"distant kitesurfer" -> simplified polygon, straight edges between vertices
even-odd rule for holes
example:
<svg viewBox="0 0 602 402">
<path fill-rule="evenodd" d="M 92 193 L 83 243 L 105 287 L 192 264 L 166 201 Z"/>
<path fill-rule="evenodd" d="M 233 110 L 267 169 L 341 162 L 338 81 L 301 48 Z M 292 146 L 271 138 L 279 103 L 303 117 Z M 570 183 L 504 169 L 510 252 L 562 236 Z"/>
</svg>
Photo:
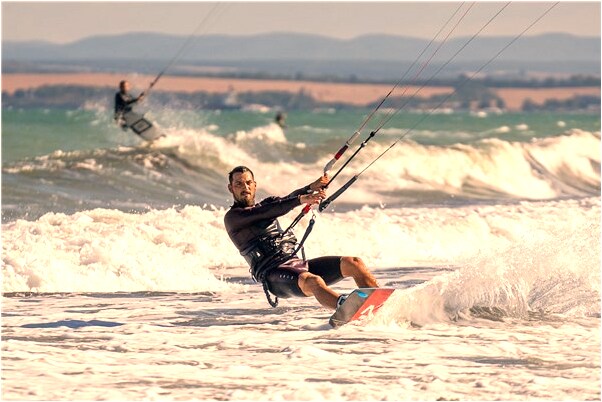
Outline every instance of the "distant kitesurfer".
<svg viewBox="0 0 602 402">
<path fill-rule="evenodd" d="M 114 114 L 114 118 L 117 123 L 125 130 L 128 128 L 123 118 L 123 114 L 132 111 L 133 105 L 144 98 L 145 93 L 143 92 L 136 98 L 129 94 L 131 87 L 128 81 L 123 80 L 119 84 L 119 91 L 115 95 Z"/>
<path fill-rule="evenodd" d="M 286 114 L 283 112 L 277 112 L 276 116 L 275 117 L 275 122 L 283 129 L 287 127 L 285 122 L 286 118 Z"/>
<path fill-rule="evenodd" d="M 269 301 L 269 292 L 281 298 L 313 296 L 325 307 L 334 309 L 344 301 L 346 296 L 333 291 L 329 286 L 347 277 L 353 277 L 358 287 L 367 288 L 378 287 L 377 282 L 360 258 L 354 257 L 326 256 L 305 261 L 296 255 L 297 241 L 292 233 L 284 233 L 279 224 L 277 218 L 304 204 L 317 204 L 325 198 L 325 188 L 328 183 L 328 177 L 324 176 L 309 185 L 295 191 L 285 197 L 269 197 L 258 203 L 255 202 L 256 186 L 253 172 L 245 166 L 238 166 L 229 173 L 229 183 L 228 188 L 234 199 L 234 203 L 225 215 L 224 221 L 228 234 L 232 241 L 249 264 L 252 277 L 263 285 Z"/>
</svg>

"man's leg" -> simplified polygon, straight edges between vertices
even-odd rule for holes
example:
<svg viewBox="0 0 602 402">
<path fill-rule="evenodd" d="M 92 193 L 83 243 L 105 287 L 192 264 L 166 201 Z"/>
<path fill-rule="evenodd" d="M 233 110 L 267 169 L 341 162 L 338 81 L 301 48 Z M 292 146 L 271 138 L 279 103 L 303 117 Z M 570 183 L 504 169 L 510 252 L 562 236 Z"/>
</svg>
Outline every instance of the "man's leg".
<svg viewBox="0 0 602 402">
<path fill-rule="evenodd" d="M 312 273 L 307 270 L 307 263 L 299 259 L 291 259 L 277 268 L 271 270 L 267 273 L 265 278 L 270 292 L 279 297 L 293 297 L 314 296 L 322 306 L 329 308 L 335 309 L 339 294 L 330 289 L 322 277 Z M 335 267 L 338 273 L 340 262 L 337 256 L 330 265 Z M 339 281 L 342 277 L 339 272 L 337 275 Z"/>
<path fill-rule="evenodd" d="M 329 308 L 336 309 L 337 299 L 339 298 L 339 294 L 329 288 L 323 278 L 317 275 L 312 274 L 309 272 L 302 272 L 298 278 L 298 284 L 303 293 L 308 296 L 314 296 L 322 306 Z"/>
<path fill-rule="evenodd" d="M 374 277 L 359 257 L 341 257 L 340 264 L 341 274 L 345 277 L 353 277 L 356 283 L 359 288 L 374 288 L 379 287 Z"/>
</svg>

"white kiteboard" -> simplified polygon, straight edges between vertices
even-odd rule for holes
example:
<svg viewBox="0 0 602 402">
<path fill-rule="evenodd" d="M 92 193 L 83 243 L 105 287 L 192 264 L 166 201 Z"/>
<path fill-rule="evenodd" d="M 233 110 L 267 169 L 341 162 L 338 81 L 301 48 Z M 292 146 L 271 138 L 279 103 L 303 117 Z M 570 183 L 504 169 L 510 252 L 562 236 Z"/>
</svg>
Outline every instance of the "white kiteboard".
<svg viewBox="0 0 602 402">
<path fill-rule="evenodd" d="M 378 311 L 395 290 L 391 288 L 361 288 L 353 291 L 331 317 L 329 322 L 332 327 L 339 327 L 350 322 L 360 320 L 365 317 L 369 317 Z"/>
<path fill-rule="evenodd" d="M 132 111 L 128 111 L 130 112 L 123 113 L 122 118 L 124 121 L 126 126 L 147 141 L 151 141 L 155 140 L 163 135 L 154 125 L 141 114 Z"/>
</svg>

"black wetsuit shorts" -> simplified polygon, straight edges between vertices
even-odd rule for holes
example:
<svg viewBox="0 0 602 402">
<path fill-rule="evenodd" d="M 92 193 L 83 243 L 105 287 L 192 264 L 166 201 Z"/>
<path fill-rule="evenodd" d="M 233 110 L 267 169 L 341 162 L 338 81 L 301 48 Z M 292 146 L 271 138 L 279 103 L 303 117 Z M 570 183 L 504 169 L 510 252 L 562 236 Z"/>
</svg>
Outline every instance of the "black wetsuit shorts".
<svg viewBox="0 0 602 402">
<path fill-rule="evenodd" d="M 340 267 L 341 256 L 326 256 L 308 260 L 307 262 L 297 258 L 292 258 L 279 266 L 270 270 L 266 276 L 266 281 L 270 292 L 276 296 L 283 298 L 296 297 L 306 297 L 298 285 L 298 278 L 301 273 L 308 271 L 323 278 L 327 285 L 331 285 L 343 279 Z"/>
</svg>

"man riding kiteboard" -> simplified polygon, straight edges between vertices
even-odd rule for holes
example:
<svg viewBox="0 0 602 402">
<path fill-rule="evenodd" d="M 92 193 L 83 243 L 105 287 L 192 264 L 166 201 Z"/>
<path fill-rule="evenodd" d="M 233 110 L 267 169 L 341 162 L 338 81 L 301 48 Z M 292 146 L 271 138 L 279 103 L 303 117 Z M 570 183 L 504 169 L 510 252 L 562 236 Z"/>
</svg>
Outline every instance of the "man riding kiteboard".
<svg viewBox="0 0 602 402">
<path fill-rule="evenodd" d="M 277 218 L 304 204 L 315 205 L 325 198 L 325 188 L 328 184 L 328 177 L 325 175 L 309 185 L 294 191 L 286 197 L 269 197 L 258 203 L 255 202 L 256 184 L 253 172 L 245 166 L 239 166 L 230 171 L 228 188 L 234 199 L 234 203 L 224 217 L 224 221 L 228 235 L 250 266 L 250 272 L 255 280 L 262 283 L 270 304 L 276 306 L 271 300 L 268 292 L 281 298 L 314 296 L 323 307 L 336 309 L 346 298 L 328 287 L 346 277 L 353 277 L 359 288 L 373 288 L 378 287 L 376 280 L 359 257 L 326 256 L 305 261 L 296 255 L 300 248 L 294 235 L 281 229 Z"/>
<path fill-rule="evenodd" d="M 134 98 L 129 92 L 131 86 L 128 81 L 122 80 L 119 84 L 119 92 L 115 93 L 114 112 L 114 118 L 117 123 L 125 130 L 127 129 L 127 125 L 123 117 L 126 112 L 131 112 L 134 104 L 140 101 L 144 98 L 145 94 L 143 91 L 138 97 Z"/>
</svg>

